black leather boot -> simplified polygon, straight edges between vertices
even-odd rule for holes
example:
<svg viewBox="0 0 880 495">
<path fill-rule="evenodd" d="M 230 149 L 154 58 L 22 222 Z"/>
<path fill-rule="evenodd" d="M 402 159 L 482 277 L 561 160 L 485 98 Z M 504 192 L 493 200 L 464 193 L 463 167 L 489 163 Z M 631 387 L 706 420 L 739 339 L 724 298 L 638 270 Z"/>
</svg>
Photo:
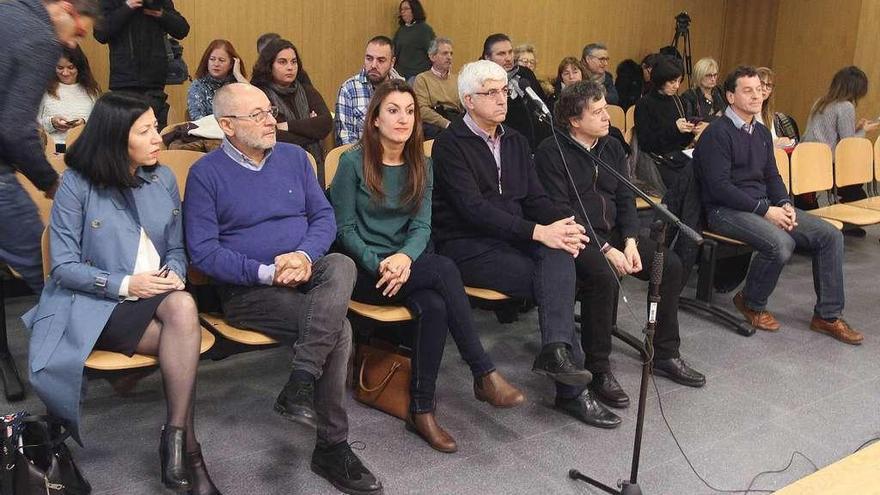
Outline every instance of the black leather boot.
<svg viewBox="0 0 880 495">
<path fill-rule="evenodd" d="M 180 492 L 187 491 L 192 488 L 185 458 L 185 429 L 164 424 L 162 431 L 159 448 L 162 483 L 169 489 Z"/>
<path fill-rule="evenodd" d="M 186 453 L 186 464 L 189 470 L 192 489 L 187 493 L 190 495 L 222 495 L 213 483 L 208 472 L 203 458 L 200 444 L 195 451 Z"/>
</svg>

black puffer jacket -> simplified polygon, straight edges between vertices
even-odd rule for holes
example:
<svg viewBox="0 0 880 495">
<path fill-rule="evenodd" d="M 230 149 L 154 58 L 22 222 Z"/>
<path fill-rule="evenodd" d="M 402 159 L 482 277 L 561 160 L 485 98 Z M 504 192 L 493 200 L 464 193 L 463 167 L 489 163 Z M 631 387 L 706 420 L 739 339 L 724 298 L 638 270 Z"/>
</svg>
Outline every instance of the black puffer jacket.
<svg viewBox="0 0 880 495">
<path fill-rule="evenodd" d="M 188 34 L 190 27 L 187 21 L 174 7 L 173 0 L 165 0 L 161 16 L 157 18 L 144 14 L 142 9 L 130 9 L 124 0 L 101 0 L 103 20 L 94 30 L 94 36 L 101 44 L 110 44 L 110 73 L 109 88 L 114 91 L 129 88 L 164 89 L 168 66 L 164 39 L 167 34 L 177 39 L 183 39 Z"/>
</svg>

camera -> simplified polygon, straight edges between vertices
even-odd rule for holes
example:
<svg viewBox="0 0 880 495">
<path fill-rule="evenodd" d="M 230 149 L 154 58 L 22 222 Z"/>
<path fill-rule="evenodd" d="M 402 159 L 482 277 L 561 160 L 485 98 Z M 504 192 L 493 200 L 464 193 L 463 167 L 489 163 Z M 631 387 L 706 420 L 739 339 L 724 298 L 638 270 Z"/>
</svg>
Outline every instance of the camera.
<svg viewBox="0 0 880 495">
<path fill-rule="evenodd" d="M 144 0 L 142 5 L 144 9 L 153 10 L 160 10 L 164 8 L 165 4 L 165 0 Z"/>
<path fill-rule="evenodd" d="M 687 12 L 681 12 L 675 17 L 676 25 L 676 32 L 680 33 L 688 32 L 691 21 L 691 19 Z"/>
</svg>

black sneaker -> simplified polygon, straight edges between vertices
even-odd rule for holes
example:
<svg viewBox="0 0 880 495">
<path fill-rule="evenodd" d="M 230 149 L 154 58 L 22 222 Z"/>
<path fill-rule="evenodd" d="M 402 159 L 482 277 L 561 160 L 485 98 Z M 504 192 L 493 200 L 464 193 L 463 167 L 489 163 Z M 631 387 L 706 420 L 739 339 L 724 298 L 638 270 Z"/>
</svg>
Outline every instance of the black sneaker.
<svg viewBox="0 0 880 495">
<path fill-rule="evenodd" d="M 383 493 L 383 487 L 381 483 L 363 464 L 353 451 L 347 442 L 341 442 L 333 446 L 324 448 L 316 446 L 311 459 L 311 470 L 315 473 L 324 478 L 340 491 L 347 494 L 356 495 L 371 495 Z"/>
<path fill-rule="evenodd" d="M 314 380 L 298 380 L 291 378 L 286 385 L 278 397 L 274 405 L 274 410 L 284 418 L 313 428 L 317 428 L 316 415 L 314 407 L 314 393 L 315 385 Z"/>
</svg>

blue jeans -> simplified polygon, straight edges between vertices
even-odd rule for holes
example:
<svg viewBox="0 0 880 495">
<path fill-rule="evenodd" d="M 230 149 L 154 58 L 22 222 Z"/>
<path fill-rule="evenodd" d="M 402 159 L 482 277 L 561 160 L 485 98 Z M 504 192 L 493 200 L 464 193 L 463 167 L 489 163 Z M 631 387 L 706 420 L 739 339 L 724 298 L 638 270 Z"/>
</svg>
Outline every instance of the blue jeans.
<svg viewBox="0 0 880 495">
<path fill-rule="evenodd" d="M 720 207 L 707 210 L 707 218 L 710 229 L 717 233 L 746 243 L 756 250 L 757 254 L 752 260 L 743 292 L 746 306 L 755 311 L 765 311 L 768 298 L 774 289 L 783 268 L 796 248 L 809 251 L 812 257 L 814 286 L 817 297 L 814 314 L 826 320 L 832 320 L 841 317 L 844 305 L 843 254 L 843 236 L 837 229 L 824 220 L 801 210 L 796 210 L 797 227 L 791 232 L 786 232 L 757 214 Z"/>
<path fill-rule="evenodd" d="M 0 260 L 16 270 L 35 293 L 39 294 L 43 286 L 41 243 L 43 225 L 35 205 L 18 181 L 15 173 L 5 168 L 0 171 Z"/>
</svg>

